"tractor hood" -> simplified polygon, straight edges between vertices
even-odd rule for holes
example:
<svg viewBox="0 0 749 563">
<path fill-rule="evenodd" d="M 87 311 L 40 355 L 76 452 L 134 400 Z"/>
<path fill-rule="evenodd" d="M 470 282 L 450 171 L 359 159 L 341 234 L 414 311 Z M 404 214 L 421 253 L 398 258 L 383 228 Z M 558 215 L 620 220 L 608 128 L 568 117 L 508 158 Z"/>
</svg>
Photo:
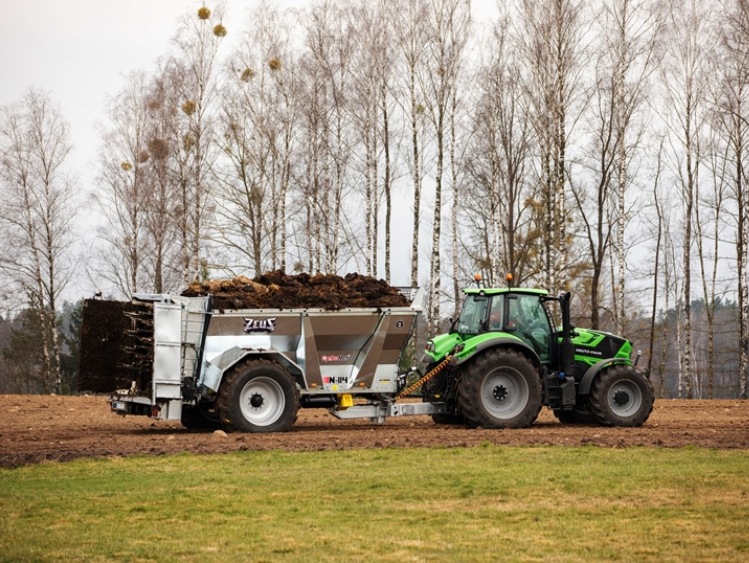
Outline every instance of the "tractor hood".
<svg viewBox="0 0 749 563">
<path fill-rule="evenodd" d="M 449 353 L 453 351 L 456 346 L 465 340 L 459 333 L 449 333 L 435 336 L 427 342 L 426 349 L 421 361 L 426 364 L 430 364 L 434 362 L 440 361 L 446 357 Z"/>
<path fill-rule="evenodd" d="M 590 365 L 592 365 L 604 359 L 617 358 L 630 359 L 632 351 L 632 343 L 626 339 L 619 336 L 597 330 L 576 328 L 574 331 L 572 341 L 574 347 L 575 361 Z"/>
</svg>

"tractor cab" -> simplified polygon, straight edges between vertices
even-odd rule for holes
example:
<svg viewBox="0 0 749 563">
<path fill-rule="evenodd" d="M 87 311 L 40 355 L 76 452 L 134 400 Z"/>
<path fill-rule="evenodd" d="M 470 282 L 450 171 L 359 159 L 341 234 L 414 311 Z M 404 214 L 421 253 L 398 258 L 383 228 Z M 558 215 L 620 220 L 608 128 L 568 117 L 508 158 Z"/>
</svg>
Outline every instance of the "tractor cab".
<svg viewBox="0 0 749 563">
<path fill-rule="evenodd" d="M 466 297 L 459 317 L 453 326 L 452 332 L 458 334 L 465 340 L 482 335 L 503 335 L 520 341 L 532 349 L 544 365 L 552 360 L 554 349 L 554 325 L 551 313 L 544 305 L 548 294 L 545 290 L 504 288 L 483 289 L 478 288 L 464 289 Z"/>
</svg>

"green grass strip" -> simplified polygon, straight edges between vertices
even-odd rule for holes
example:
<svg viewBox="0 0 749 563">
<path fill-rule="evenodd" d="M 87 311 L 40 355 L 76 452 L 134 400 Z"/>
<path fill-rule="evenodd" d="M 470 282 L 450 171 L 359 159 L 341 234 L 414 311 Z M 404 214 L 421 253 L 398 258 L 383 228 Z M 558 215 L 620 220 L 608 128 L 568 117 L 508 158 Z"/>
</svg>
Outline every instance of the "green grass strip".
<svg viewBox="0 0 749 563">
<path fill-rule="evenodd" d="M 473 448 L 390 449 L 293 453 L 283 452 L 244 452 L 227 455 L 152 457 L 74 461 L 0 470 L 0 561 L 550 561 L 749 561 L 749 452 L 696 449 L 501 447 L 487 445 Z"/>
</svg>

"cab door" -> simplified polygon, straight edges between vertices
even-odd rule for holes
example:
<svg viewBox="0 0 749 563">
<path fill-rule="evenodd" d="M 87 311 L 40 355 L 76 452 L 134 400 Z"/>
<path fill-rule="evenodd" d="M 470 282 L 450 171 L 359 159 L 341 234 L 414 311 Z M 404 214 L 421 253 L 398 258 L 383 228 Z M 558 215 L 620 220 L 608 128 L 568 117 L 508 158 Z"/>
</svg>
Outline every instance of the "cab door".
<svg viewBox="0 0 749 563">
<path fill-rule="evenodd" d="M 542 363 L 549 363 L 552 358 L 552 329 L 548 316 L 537 295 L 512 294 L 507 296 L 507 303 L 505 309 L 505 331 L 517 336 L 532 347 L 538 355 Z"/>
</svg>

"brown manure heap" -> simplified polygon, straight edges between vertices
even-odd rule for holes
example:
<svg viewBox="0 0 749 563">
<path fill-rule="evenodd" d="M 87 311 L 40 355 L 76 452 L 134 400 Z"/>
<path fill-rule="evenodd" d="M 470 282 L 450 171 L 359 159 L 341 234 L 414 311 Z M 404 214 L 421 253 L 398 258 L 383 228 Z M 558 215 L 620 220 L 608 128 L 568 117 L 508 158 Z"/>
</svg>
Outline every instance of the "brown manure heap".
<svg viewBox="0 0 749 563">
<path fill-rule="evenodd" d="M 253 279 L 241 276 L 225 280 L 213 280 L 201 283 L 194 282 L 180 294 L 184 296 L 200 296 L 211 295 L 213 308 L 218 310 L 235 309 L 301 309 L 316 308 L 330 310 L 336 310 L 348 308 L 377 308 L 404 307 L 409 305 L 409 301 L 398 289 L 372 277 L 353 273 L 348 274 L 343 277 L 329 274 L 308 274 L 288 275 L 278 270 L 260 275 Z"/>
</svg>

